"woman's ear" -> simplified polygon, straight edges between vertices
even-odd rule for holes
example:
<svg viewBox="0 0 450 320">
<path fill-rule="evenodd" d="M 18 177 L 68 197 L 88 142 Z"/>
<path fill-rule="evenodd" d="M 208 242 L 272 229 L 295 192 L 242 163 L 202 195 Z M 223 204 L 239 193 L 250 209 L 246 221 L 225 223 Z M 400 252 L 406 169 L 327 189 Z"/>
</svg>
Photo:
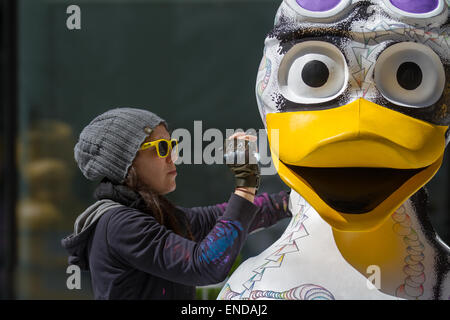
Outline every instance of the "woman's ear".
<svg viewBox="0 0 450 320">
<path fill-rule="evenodd" d="M 129 168 L 127 174 L 123 183 L 126 186 L 131 188 L 135 188 L 137 178 L 136 180 L 137 175 L 136 171 L 134 167 L 134 160 L 133 163 Z"/>
</svg>

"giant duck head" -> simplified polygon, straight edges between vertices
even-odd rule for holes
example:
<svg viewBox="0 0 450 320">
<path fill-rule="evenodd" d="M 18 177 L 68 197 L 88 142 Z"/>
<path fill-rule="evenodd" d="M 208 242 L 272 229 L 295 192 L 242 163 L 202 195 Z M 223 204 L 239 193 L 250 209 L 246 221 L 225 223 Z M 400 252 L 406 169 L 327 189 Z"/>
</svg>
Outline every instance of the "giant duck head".
<svg viewBox="0 0 450 320">
<path fill-rule="evenodd" d="M 367 231 L 379 227 L 391 213 L 429 181 L 440 168 L 449 138 L 450 111 L 449 107 L 450 89 L 447 80 L 450 76 L 448 6 L 444 0 L 284 0 L 277 13 L 274 28 L 269 33 L 265 41 L 264 55 L 257 76 L 256 93 L 259 110 L 267 131 L 273 160 L 278 173 L 284 182 L 304 197 L 333 228 L 343 231 Z"/>
</svg>

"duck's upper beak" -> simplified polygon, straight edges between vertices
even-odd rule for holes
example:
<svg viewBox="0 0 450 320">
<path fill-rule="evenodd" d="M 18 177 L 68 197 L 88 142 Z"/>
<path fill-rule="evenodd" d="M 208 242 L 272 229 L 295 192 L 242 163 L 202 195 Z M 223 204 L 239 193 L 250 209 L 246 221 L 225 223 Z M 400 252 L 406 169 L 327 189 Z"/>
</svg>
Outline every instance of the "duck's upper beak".
<svg viewBox="0 0 450 320">
<path fill-rule="evenodd" d="M 278 113 L 267 114 L 266 120 L 272 156 L 279 175 L 289 186 L 301 194 L 321 215 L 335 229 L 350 231 L 368 230 L 378 226 L 398 207 L 432 178 L 441 165 L 445 148 L 445 136 L 448 126 L 434 125 L 386 108 L 364 99 L 359 99 L 345 106 L 326 110 Z"/>
</svg>

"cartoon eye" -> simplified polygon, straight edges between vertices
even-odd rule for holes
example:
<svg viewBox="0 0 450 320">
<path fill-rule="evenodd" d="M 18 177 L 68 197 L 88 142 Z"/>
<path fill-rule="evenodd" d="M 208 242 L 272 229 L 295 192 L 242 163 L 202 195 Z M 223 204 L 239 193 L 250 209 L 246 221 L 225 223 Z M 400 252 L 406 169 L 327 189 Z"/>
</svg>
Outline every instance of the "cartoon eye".
<svg viewBox="0 0 450 320">
<path fill-rule="evenodd" d="M 314 18 L 327 18 L 332 17 L 336 15 L 341 12 L 351 4 L 351 0 L 294 0 L 287 0 L 288 5 L 298 13 L 303 16 Z"/>
<path fill-rule="evenodd" d="M 341 94 L 345 90 L 348 80 L 348 69 L 343 55 L 339 49 L 333 45 L 327 42 L 315 41 L 307 41 L 296 45 L 291 49 L 287 53 L 282 59 L 279 70 L 278 78 L 280 90 L 284 97 L 296 103 L 310 104 L 326 102 L 332 100 Z"/>
<path fill-rule="evenodd" d="M 446 80 L 444 67 L 438 55 L 430 48 L 422 44 L 410 42 L 403 42 L 391 46 L 381 53 L 376 63 L 374 76 L 376 85 L 378 89 L 385 98 L 391 102 L 401 106 L 417 108 L 430 106 L 439 100 L 443 92 Z"/>
<path fill-rule="evenodd" d="M 389 10 L 393 12 L 402 16 L 414 18 L 428 18 L 433 17 L 441 13 L 445 10 L 447 6 L 444 0 L 384 0 L 384 3 Z"/>
</svg>

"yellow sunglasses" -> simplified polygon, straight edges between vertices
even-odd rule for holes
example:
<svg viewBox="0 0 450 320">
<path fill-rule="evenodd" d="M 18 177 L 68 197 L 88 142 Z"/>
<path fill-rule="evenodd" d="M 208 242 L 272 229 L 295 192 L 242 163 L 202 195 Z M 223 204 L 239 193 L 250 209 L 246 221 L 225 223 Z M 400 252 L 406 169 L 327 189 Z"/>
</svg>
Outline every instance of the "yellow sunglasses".
<svg viewBox="0 0 450 320">
<path fill-rule="evenodd" d="M 165 158 L 170 154 L 172 150 L 176 150 L 177 155 L 178 153 L 178 141 L 175 139 L 168 140 L 166 139 L 161 139 L 157 140 L 145 143 L 141 146 L 140 150 L 145 150 L 153 146 L 156 147 L 157 153 L 160 158 Z"/>
</svg>

